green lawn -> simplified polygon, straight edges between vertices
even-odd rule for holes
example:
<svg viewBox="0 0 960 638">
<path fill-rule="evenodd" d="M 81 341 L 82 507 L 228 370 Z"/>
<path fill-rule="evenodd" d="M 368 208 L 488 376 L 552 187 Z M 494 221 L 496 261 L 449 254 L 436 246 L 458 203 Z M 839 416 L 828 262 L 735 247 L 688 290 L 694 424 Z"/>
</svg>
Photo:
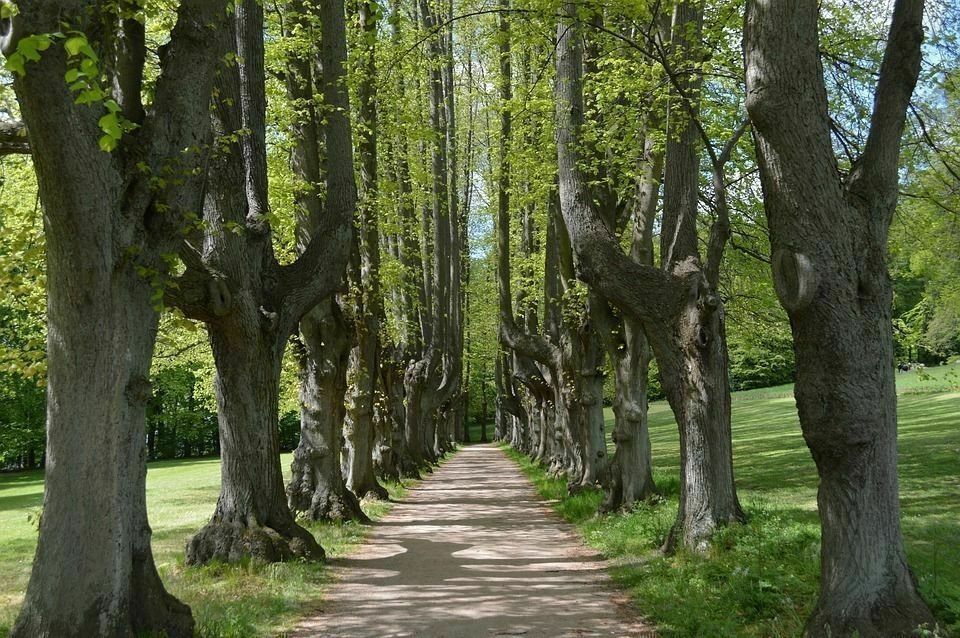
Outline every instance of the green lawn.
<svg viewBox="0 0 960 638">
<path fill-rule="evenodd" d="M 564 482 L 550 478 L 519 455 L 513 454 L 562 516 L 577 525 L 588 543 L 615 561 L 614 578 L 631 592 L 638 606 L 668 636 L 799 636 L 816 595 L 819 570 L 819 525 L 816 512 L 817 474 L 800 432 L 790 386 L 735 393 L 733 400 L 734 463 L 739 497 L 748 514 L 748 523 L 722 530 L 707 558 L 682 554 L 667 558 L 656 553 L 673 521 L 677 508 L 679 461 L 678 436 L 672 414 L 663 401 L 650 405 L 651 435 L 656 479 L 664 495 L 663 501 L 622 515 L 596 516 L 601 494 L 594 491 L 567 497 Z M 960 637 L 960 365 L 929 369 L 923 378 L 914 373 L 898 374 L 900 463 L 902 522 L 909 558 L 923 594 L 944 627 Z M 608 413 L 608 429 L 612 427 L 612 414 Z"/>
<path fill-rule="evenodd" d="M 643 506 L 628 515 L 594 516 L 600 496 L 594 492 L 567 498 L 564 482 L 549 479 L 527 462 L 524 467 L 563 516 L 577 524 L 590 544 L 616 560 L 615 578 L 633 593 L 642 612 L 656 622 L 666 636 L 797 636 L 816 593 L 819 530 L 815 507 L 816 473 L 802 440 L 789 386 L 735 393 L 733 403 L 734 452 L 739 495 L 750 517 L 749 523 L 722 531 L 712 557 L 659 557 L 655 552 L 675 517 L 679 465 L 677 434 L 670 410 L 660 401 L 650 409 L 656 480 L 666 496 L 661 504 Z M 192 606 L 201 636 L 231 637 L 274 635 L 317 606 L 329 572 L 322 566 L 296 564 L 183 567 L 183 549 L 186 539 L 204 524 L 214 509 L 219 485 L 218 459 L 151 463 L 148 472 L 148 501 L 157 563 L 167 588 Z M 903 393 L 900 399 L 901 482 L 904 530 L 910 559 L 924 594 L 946 627 L 960 631 L 960 366 L 931 369 L 924 379 L 912 373 L 897 376 Z M 38 471 L 0 475 L 0 635 L 9 631 L 25 588 L 37 537 L 32 520 L 42 501 L 42 475 Z M 331 556 L 342 555 L 363 538 L 362 525 L 314 525 L 312 529 Z M 368 514 L 383 515 L 385 504 L 366 504 Z M 291 458 L 283 457 L 285 472 Z M 401 487 L 389 486 L 395 496 Z"/>
<path fill-rule="evenodd" d="M 274 635 L 290 627 L 297 618 L 318 607 L 324 585 L 329 581 L 329 570 L 321 565 L 290 563 L 266 565 L 255 563 L 234 566 L 214 565 L 201 568 L 185 568 L 183 564 L 185 540 L 208 520 L 215 507 L 220 483 L 219 459 L 154 462 L 148 465 L 147 495 L 155 558 L 167 589 L 192 606 L 200 636 L 231 638 Z M 0 635 L 6 635 L 15 619 L 28 579 L 37 536 L 32 520 L 42 503 L 42 472 L 36 471 L 0 475 Z M 365 527 L 352 524 L 313 524 L 308 526 L 331 557 L 342 556 L 363 539 Z M 384 503 L 364 503 L 364 510 L 375 519 L 382 516 L 390 506 Z M 399 498 L 404 490 L 400 485 L 387 485 L 393 497 Z M 282 456 L 282 466 L 287 477 L 291 458 L 290 454 Z"/>
</svg>

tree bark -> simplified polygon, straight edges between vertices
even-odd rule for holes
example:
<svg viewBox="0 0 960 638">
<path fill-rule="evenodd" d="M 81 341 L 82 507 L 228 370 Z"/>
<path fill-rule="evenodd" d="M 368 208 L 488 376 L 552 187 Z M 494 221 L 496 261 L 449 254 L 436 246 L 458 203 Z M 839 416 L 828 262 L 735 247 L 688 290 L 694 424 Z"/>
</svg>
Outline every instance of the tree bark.
<svg viewBox="0 0 960 638">
<path fill-rule="evenodd" d="M 263 333 L 261 314 L 256 307 L 235 307 L 229 321 L 207 326 L 216 367 L 214 383 L 221 437 L 221 481 L 220 496 L 211 521 L 187 542 L 186 563 L 193 565 L 217 560 L 235 562 L 247 557 L 268 562 L 288 561 L 295 559 L 320 560 L 325 556 L 323 551 L 309 532 L 295 523 L 286 500 L 279 461 L 278 416 L 280 373 L 284 342 Z"/>
<path fill-rule="evenodd" d="M 611 307 L 599 307 L 598 331 L 604 336 L 615 374 L 616 389 L 613 407 L 615 422 L 612 438 L 616 450 L 610 464 L 601 511 L 613 511 L 631 508 L 634 503 L 651 498 L 657 491 L 652 475 L 652 464 L 648 422 L 648 406 L 647 393 L 649 370 L 652 353 L 641 323 L 634 318 L 615 316 Z M 633 199 L 633 221 L 630 257 L 639 264 L 653 265 L 653 229 L 663 168 L 663 155 L 651 133 L 657 128 L 658 117 L 650 116 L 647 126 L 648 133 L 644 142 L 644 153 Z"/>
<path fill-rule="evenodd" d="M 359 24 L 363 41 L 359 90 L 359 115 L 360 193 L 357 235 L 359 252 L 354 256 L 351 277 L 354 288 L 357 342 L 350 356 L 349 387 L 345 425 L 345 471 L 348 487 L 359 497 L 388 498 L 387 491 L 377 481 L 374 470 L 373 451 L 375 434 L 374 415 L 380 353 L 379 331 L 383 312 L 380 296 L 379 273 L 380 253 L 377 221 L 378 173 L 376 77 L 377 4 L 365 1 L 359 4 Z"/>
<path fill-rule="evenodd" d="M 907 107 L 920 70 L 923 0 L 898 0 L 896 4 L 877 86 L 869 136 L 863 152 L 845 178 L 839 173 L 830 138 L 828 104 L 819 55 L 817 3 L 809 2 L 751 1 L 747 12 L 744 43 L 748 94 L 747 107 L 752 122 L 771 237 L 773 272 L 777 293 L 790 318 L 797 364 L 795 394 L 803 434 L 820 476 L 818 499 L 821 522 L 821 593 L 805 628 L 808 636 L 906 636 L 935 621 L 919 595 L 905 555 L 901 533 L 897 470 L 897 417 L 891 313 L 892 291 L 885 261 L 887 234 L 897 201 L 899 148 Z M 822 365 L 827 352 L 832 365 Z"/>
<path fill-rule="evenodd" d="M 404 451 L 404 422 L 406 411 L 403 378 L 403 366 L 402 349 L 395 347 L 383 354 L 380 371 L 382 394 L 375 409 L 377 422 L 376 437 L 373 456 L 376 475 L 384 480 L 399 481 L 401 477 L 400 467 Z"/>
<path fill-rule="evenodd" d="M 301 427 L 300 440 L 293 456 L 291 481 L 286 488 L 288 504 L 293 513 L 301 512 L 311 520 L 368 520 L 354 495 L 347 489 L 341 469 L 342 431 L 348 355 L 350 349 L 349 326 L 345 323 L 338 301 L 331 296 L 307 313 L 300 322 L 300 387 Z M 305 251 L 323 210 L 320 188 L 321 184 L 320 128 L 314 103 L 314 77 L 312 63 L 318 51 L 309 46 L 289 52 L 286 79 L 288 96 L 298 107 L 299 115 L 293 123 L 291 137 L 294 141 L 291 157 L 291 169 L 300 182 L 294 196 L 298 255 Z M 290 27 L 285 35 L 312 42 L 314 38 L 309 8 L 300 0 L 294 0 L 285 6 L 286 22 Z"/>
<path fill-rule="evenodd" d="M 173 245 L 178 229 L 156 217 L 161 204 L 168 206 L 171 219 L 200 208 L 201 185 L 194 173 L 204 158 L 182 149 L 209 142 L 208 110 L 216 64 L 223 51 L 224 2 L 182 2 L 159 76 L 150 113 L 140 115 L 138 131 L 123 137 L 113 155 L 98 149 L 100 107 L 77 105 L 63 78 L 68 65 L 63 47 L 53 46 L 15 78 L 14 86 L 27 129 L 43 205 L 47 263 L 48 378 L 46 470 L 43 514 L 29 584 L 11 636 L 134 636 L 152 632 L 181 637 L 194 634 L 190 609 L 165 592 L 154 565 L 145 499 L 146 407 L 151 395 L 149 372 L 158 323 L 154 286 L 138 272 L 145 268 L 166 275 L 161 255 Z M 18 2 L 19 15 L 1 21 L 3 54 L 14 52 L 19 37 L 59 32 L 62 19 L 81 29 L 89 25 L 93 3 Z M 152 192 L 140 169 L 154 170 L 175 157 L 184 172 Z M 123 161 L 135 151 L 143 164 L 136 170 Z M 116 36 L 106 27 L 98 35 Z"/>
<path fill-rule="evenodd" d="M 561 20 L 558 30 L 556 101 L 561 207 L 577 261 L 578 276 L 594 288 L 603 298 L 642 323 L 655 353 L 668 399 L 677 418 L 681 439 L 681 498 L 677 521 L 664 548 L 669 551 L 680 543 L 695 552 L 707 549 L 710 536 L 717 526 L 743 519 L 733 480 L 723 309 L 713 283 L 707 276 L 712 264 L 701 266 L 697 251 L 696 224 L 696 155 L 692 147 L 690 112 L 676 135 L 667 136 L 674 153 L 667 151 L 667 165 L 673 161 L 674 181 L 667 180 L 661 251 L 662 269 L 638 263 L 622 253 L 617 240 L 596 210 L 580 169 L 578 145 L 584 116 L 582 86 L 582 50 L 575 21 Z M 682 35 L 681 50 L 687 47 L 698 9 L 686 1 L 678 5 L 674 30 Z"/>
<path fill-rule="evenodd" d="M 298 230 L 303 248 L 295 263 L 281 266 L 273 255 L 267 198 L 263 8 L 257 0 L 245 0 L 236 6 L 232 20 L 237 64 L 218 75 L 219 100 L 212 114 L 216 132 L 229 147 L 229 152 L 213 155 L 208 180 L 201 255 L 186 249 L 182 252 L 188 268 L 169 297 L 189 316 L 206 321 L 217 368 L 215 382 L 221 438 L 222 476 L 220 499 L 211 522 L 188 542 L 187 563 L 194 564 L 213 560 L 236 561 L 246 556 L 271 561 L 293 558 L 321 559 L 324 552 L 309 533 L 293 521 L 282 487 L 277 436 L 280 367 L 286 342 L 305 313 L 340 286 L 349 251 L 356 195 L 352 164 L 348 98 L 342 82 L 346 43 L 342 2 L 321 4 L 323 74 L 325 101 L 336 108 L 327 116 L 326 147 L 328 164 L 326 213 Z M 240 137 L 233 134 L 240 129 L 248 132 Z"/>
<path fill-rule="evenodd" d="M 334 298 L 329 298 L 316 307 L 301 320 L 300 328 L 304 351 L 301 357 L 301 429 L 300 442 L 293 456 L 291 480 L 286 489 L 290 509 L 294 512 L 303 512 L 310 520 L 358 520 L 364 522 L 369 520 L 360 507 L 357 497 L 348 489 L 341 470 L 342 431 L 345 415 L 345 396 L 347 388 L 347 370 L 350 347 L 348 327 Z"/>
</svg>

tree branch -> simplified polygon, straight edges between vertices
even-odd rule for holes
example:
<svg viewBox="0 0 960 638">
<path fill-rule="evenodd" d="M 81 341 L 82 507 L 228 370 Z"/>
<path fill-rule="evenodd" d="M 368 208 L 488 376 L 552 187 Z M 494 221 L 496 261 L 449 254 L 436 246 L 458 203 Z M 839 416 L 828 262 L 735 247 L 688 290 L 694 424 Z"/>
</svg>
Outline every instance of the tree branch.
<svg viewBox="0 0 960 638">
<path fill-rule="evenodd" d="M 900 151 L 900 145 L 910 100 L 919 75 L 922 53 L 924 0 L 896 0 L 889 34 L 874 98 L 874 106 L 868 137 L 863 153 L 851 171 L 848 186 L 850 192 L 868 202 L 890 202 L 884 213 L 888 217 L 882 222 L 889 223 L 896 198 L 898 181 L 897 173 Z"/>
<path fill-rule="evenodd" d="M 666 321 L 675 314 L 680 302 L 679 291 L 688 289 L 676 276 L 649 265 L 637 263 L 623 253 L 618 242 L 595 210 L 578 166 L 580 159 L 578 150 L 579 130 L 583 123 L 582 56 L 575 19 L 560 21 L 558 27 L 557 70 L 555 101 L 561 210 L 577 262 L 577 276 L 610 302 L 626 313 L 641 320 Z M 569 11 L 575 14 L 575 7 L 569 6 Z"/>
<path fill-rule="evenodd" d="M 321 218 L 314 221 L 306 249 L 294 263 L 280 268 L 278 290 L 282 298 L 282 322 L 297 322 L 307 310 L 342 286 L 344 273 L 352 248 L 357 194 L 354 174 L 349 96 L 345 82 L 346 34 L 343 0 L 320 2 L 322 70 L 324 101 L 330 108 L 326 119 L 327 171 L 327 204 Z"/>
</svg>

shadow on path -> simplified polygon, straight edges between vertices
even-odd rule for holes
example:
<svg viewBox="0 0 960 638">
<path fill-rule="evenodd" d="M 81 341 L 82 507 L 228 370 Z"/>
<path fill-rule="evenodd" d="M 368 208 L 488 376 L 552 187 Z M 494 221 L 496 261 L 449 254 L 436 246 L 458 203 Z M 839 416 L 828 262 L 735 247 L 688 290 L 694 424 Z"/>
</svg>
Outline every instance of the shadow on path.
<svg viewBox="0 0 960 638">
<path fill-rule="evenodd" d="M 494 446 L 480 445 L 463 449 L 409 493 L 373 531 L 362 549 L 356 555 L 334 562 L 337 580 L 326 598 L 322 615 L 304 621 L 291 635 L 297 637 L 378 637 L 456 638 L 510 636 L 567 637 L 656 635 L 650 628 L 630 618 L 629 611 L 615 600 L 604 562 L 584 548 L 568 526 L 554 519 L 520 470 Z"/>
</svg>

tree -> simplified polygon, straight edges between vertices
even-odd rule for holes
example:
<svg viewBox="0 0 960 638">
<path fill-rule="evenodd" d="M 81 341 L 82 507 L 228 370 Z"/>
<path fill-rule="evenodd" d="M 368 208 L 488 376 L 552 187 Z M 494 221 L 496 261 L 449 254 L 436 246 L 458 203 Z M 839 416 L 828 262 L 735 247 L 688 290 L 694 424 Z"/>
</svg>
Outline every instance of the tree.
<svg viewBox="0 0 960 638">
<path fill-rule="evenodd" d="M 359 4 L 361 50 L 359 67 L 358 152 L 360 156 L 360 192 L 354 250 L 349 269 L 356 343 L 350 354 L 349 385 L 345 426 L 345 461 L 347 484 L 350 490 L 359 497 L 388 498 L 387 490 L 377 482 L 373 464 L 374 428 L 374 411 L 381 358 L 380 331 L 383 321 L 383 310 L 380 287 L 380 261 L 379 230 L 377 222 L 378 168 L 378 136 L 376 78 L 376 56 L 378 8 L 377 3 L 366 0 Z"/>
<path fill-rule="evenodd" d="M 187 268 L 167 297 L 186 315 L 206 323 L 216 367 L 215 386 L 221 437 L 221 493 L 212 520 L 187 543 L 187 563 L 200 564 L 215 560 L 234 561 L 250 556 L 271 562 L 293 558 L 322 559 L 323 551 L 310 533 L 295 522 L 286 501 L 279 460 L 278 423 L 280 371 L 286 344 L 304 314 L 340 287 L 350 249 L 356 193 L 353 170 L 348 97 L 343 80 L 346 43 L 342 2 L 324 2 L 320 10 L 325 101 L 333 110 L 327 117 L 326 143 L 328 171 L 327 198 L 324 213 L 313 223 L 311 239 L 295 262 L 281 266 L 274 254 L 267 197 L 263 8 L 257 0 L 238 2 L 229 29 L 234 41 L 234 61 L 217 78 L 218 100 L 212 116 L 220 150 L 211 159 L 203 221 L 180 250 Z"/>
<path fill-rule="evenodd" d="M 695 551 L 705 550 L 716 527 L 743 519 L 733 480 L 729 393 L 723 307 L 716 290 L 720 263 L 728 230 L 723 195 L 722 167 L 737 133 L 721 154 L 712 155 L 718 208 L 721 212 L 710 234 L 707 260 L 700 259 L 696 229 L 698 181 L 694 99 L 685 89 L 690 80 L 674 76 L 675 94 L 672 99 L 669 133 L 673 140 L 666 153 L 665 197 L 661 236 L 661 268 L 640 264 L 623 254 L 616 239 L 599 214 L 580 167 L 583 120 L 582 49 L 578 14 L 569 4 L 558 26 L 557 78 L 555 92 L 561 209 L 577 261 L 577 275 L 602 297 L 641 322 L 655 354 L 663 386 L 680 428 L 681 450 L 681 496 L 677 520 L 664 547 L 669 551 L 679 544 Z M 682 1 L 674 12 L 674 47 L 683 55 L 697 38 L 703 7 Z"/>
<path fill-rule="evenodd" d="M 886 263 L 888 232 L 897 201 L 899 148 L 909 102 L 920 70 L 924 0 L 897 0 L 875 91 L 867 143 L 847 174 L 840 173 L 830 136 L 830 120 L 818 44 L 818 3 L 752 0 L 748 5 L 744 33 L 748 110 L 753 126 L 772 248 L 772 270 L 778 296 L 791 320 L 797 369 L 795 393 L 803 434 L 821 476 L 818 497 L 821 522 L 821 592 L 805 631 L 812 636 L 865 636 L 912 635 L 917 627 L 934 619 L 920 598 L 904 552 L 898 495 L 896 394 L 891 316 L 892 294 Z M 824 353 L 830 353 L 830 364 L 825 366 Z"/>
<path fill-rule="evenodd" d="M 344 317 L 336 295 L 331 295 L 308 312 L 300 321 L 297 354 L 300 376 L 300 436 L 291 467 L 291 479 L 286 488 L 288 503 L 293 512 L 303 513 L 312 520 L 367 520 L 355 495 L 348 490 L 342 473 L 341 456 L 348 359 L 351 343 L 350 327 Z M 294 202 L 298 254 L 303 255 L 317 230 L 317 224 L 323 214 L 320 144 L 322 133 L 314 97 L 317 84 L 322 84 L 321 78 L 315 78 L 313 65 L 318 55 L 315 9 L 300 0 L 293 0 L 284 7 L 286 29 L 283 35 L 290 41 L 286 62 L 285 82 L 287 95 L 296 110 L 291 133 L 293 147 L 290 157 L 291 170 L 298 181 Z"/>
<path fill-rule="evenodd" d="M 194 630 L 190 610 L 164 590 L 152 558 L 145 498 L 145 408 L 150 396 L 149 371 L 159 318 L 156 284 L 169 270 L 164 255 L 174 250 L 183 219 L 201 208 L 203 164 L 209 139 L 209 105 L 217 64 L 224 51 L 226 2 L 184 1 L 179 7 L 176 25 L 162 56 L 152 104 L 142 103 L 145 58 L 144 26 L 132 6 L 121 4 L 103 14 L 99 2 L 19 1 L 19 14 L 2 20 L 0 48 L 18 74 L 15 86 L 38 176 L 47 248 L 48 352 L 47 471 L 39 540 L 25 600 L 12 636 L 135 636 L 146 632 L 188 637 Z M 100 85 L 101 72 L 111 78 L 113 89 Z"/>
</svg>

